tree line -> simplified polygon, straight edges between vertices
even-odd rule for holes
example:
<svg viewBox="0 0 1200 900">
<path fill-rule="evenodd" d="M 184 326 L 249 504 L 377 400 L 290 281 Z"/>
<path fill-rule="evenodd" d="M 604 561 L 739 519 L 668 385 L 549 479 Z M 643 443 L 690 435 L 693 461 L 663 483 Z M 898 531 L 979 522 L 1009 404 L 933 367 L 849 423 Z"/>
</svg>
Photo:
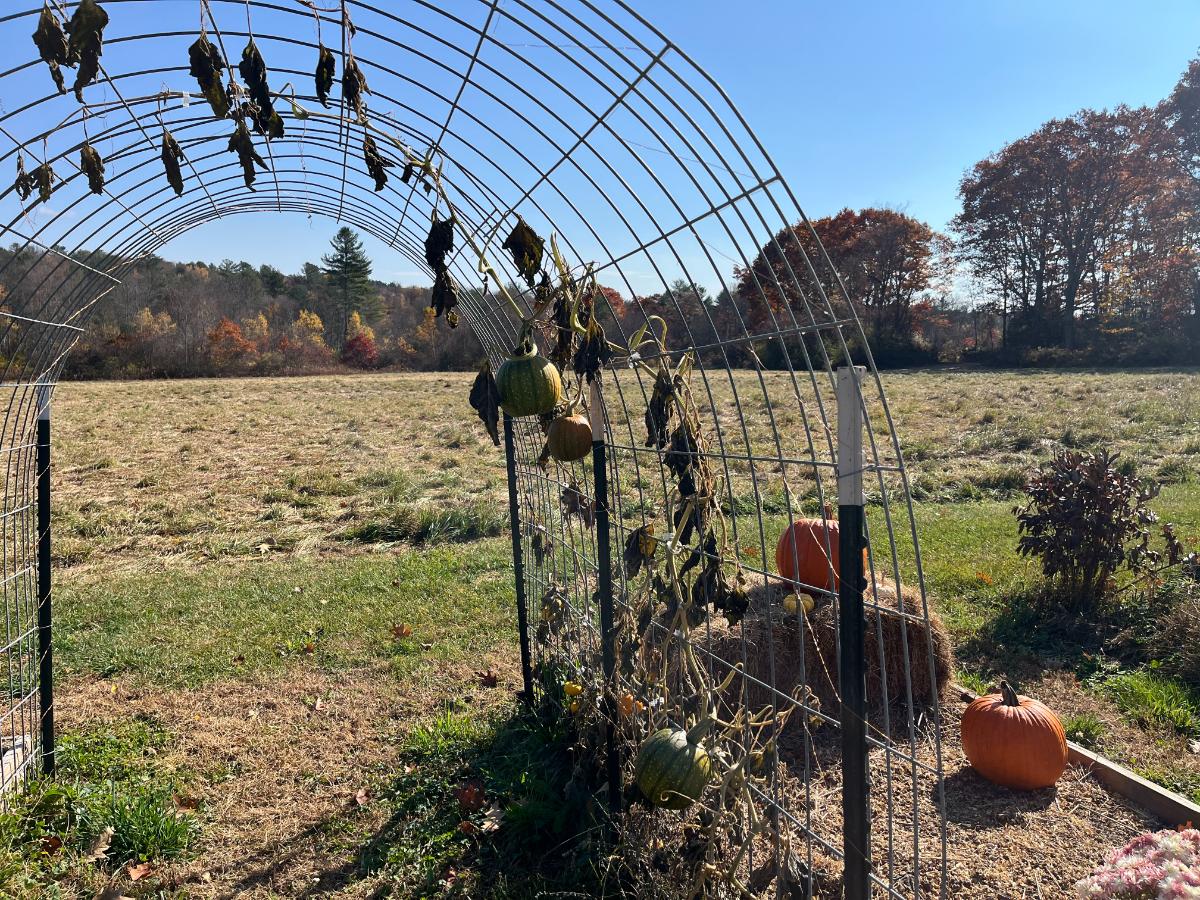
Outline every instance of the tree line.
<svg viewBox="0 0 1200 900">
<path fill-rule="evenodd" d="M 806 332 L 804 300 L 831 298 L 827 319 L 838 319 L 842 284 L 855 301 L 877 363 L 886 367 L 964 360 L 996 365 L 1195 364 L 1200 357 L 1200 57 L 1192 62 L 1169 97 L 1154 106 L 1082 112 L 1048 122 L 969 168 L 958 185 L 961 207 L 946 235 L 897 209 L 848 210 L 780 230 L 715 297 L 703 287 L 680 279 L 660 293 L 629 298 L 605 286 L 601 319 L 614 339 L 637 331 L 653 315 L 665 321 L 671 346 L 695 346 L 708 363 L 774 368 L 803 365 L 821 349 L 838 359 L 841 343 Z M 329 254 L 292 275 L 242 262 L 175 263 L 151 256 L 137 261 L 97 310 L 66 364 L 65 377 L 164 377 L 299 373 L 372 368 L 438 370 L 475 368 L 483 353 L 469 328 L 440 329 L 430 305 L 431 289 L 375 281 L 358 236 L 345 227 L 334 236 Z M 23 323 L 45 306 L 45 285 L 58 282 L 32 270 L 62 263 L 17 245 L 0 251 L 0 313 L 9 312 L 0 357 L 17 352 Z M 91 255 L 87 264 L 105 270 L 122 262 Z M 832 267 L 806 265 L 827 255 Z"/>
</svg>

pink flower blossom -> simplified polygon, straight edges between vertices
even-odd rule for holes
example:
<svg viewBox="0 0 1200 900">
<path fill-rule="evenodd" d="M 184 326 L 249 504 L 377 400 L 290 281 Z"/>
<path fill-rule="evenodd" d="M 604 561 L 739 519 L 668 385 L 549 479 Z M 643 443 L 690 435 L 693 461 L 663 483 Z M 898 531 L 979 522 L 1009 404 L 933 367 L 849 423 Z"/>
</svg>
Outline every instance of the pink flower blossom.
<svg viewBox="0 0 1200 900">
<path fill-rule="evenodd" d="M 1102 864 L 1088 877 L 1076 883 L 1076 896 L 1082 900 L 1200 900 L 1200 831 L 1191 828 L 1179 831 L 1167 830 L 1139 835 L 1120 848 L 1109 853 Z"/>
</svg>

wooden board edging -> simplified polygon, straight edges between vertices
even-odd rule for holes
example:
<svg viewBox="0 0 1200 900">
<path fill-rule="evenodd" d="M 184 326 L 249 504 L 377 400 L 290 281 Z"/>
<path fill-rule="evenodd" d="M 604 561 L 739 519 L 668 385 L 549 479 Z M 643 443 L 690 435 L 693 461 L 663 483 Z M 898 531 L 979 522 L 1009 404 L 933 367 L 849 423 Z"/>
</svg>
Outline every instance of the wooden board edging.
<svg viewBox="0 0 1200 900">
<path fill-rule="evenodd" d="M 1177 794 L 1138 775 L 1127 768 L 1068 740 L 1068 758 L 1070 763 L 1083 767 L 1094 777 L 1103 784 L 1146 809 L 1171 826 L 1191 825 L 1200 827 L 1200 806 Z"/>
</svg>

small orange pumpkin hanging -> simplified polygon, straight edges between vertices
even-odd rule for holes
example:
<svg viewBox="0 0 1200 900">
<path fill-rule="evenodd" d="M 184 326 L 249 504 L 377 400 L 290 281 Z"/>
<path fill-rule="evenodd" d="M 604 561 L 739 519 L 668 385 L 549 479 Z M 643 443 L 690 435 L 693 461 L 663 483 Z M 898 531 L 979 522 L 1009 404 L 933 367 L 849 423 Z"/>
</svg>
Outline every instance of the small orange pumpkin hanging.
<svg viewBox="0 0 1200 900">
<path fill-rule="evenodd" d="M 962 715 L 961 729 L 963 749 L 972 766 L 985 778 L 997 784 L 1019 790 L 1033 790 L 1053 786 L 1064 772 L 1067 762 L 1067 747 L 1064 729 L 1056 714 L 1039 701 L 1017 694 L 1006 681 L 1001 681 L 999 693 L 980 697 L 973 701 Z"/>
<path fill-rule="evenodd" d="M 551 456 L 561 462 L 573 462 L 583 458 L 593 450 L 592 428 L 588 418 L 571 407 L 564 416 L 554 420 L 550 425 L 547 436 L 547 446 Z"/>
</svg>

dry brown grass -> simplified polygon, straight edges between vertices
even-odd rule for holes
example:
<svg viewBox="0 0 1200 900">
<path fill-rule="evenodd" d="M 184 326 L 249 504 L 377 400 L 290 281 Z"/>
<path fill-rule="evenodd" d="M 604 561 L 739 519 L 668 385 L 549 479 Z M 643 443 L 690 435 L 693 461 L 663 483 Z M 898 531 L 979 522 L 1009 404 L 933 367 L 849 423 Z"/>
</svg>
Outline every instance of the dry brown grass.
<svg viewBox="0 0 1200 900">
<path fill-rule="evenodd" d="M 503 455 L 490 443 L 467 403 L 471 374 L 449 373 L 149 382 L 65 383 L 56 392 L 57 495 L 60 523 L 57 551 L 65 563 L 139 570 L 168 558 L 175 566 L 233 555 L 351 553 L 362 549 L 337 537 L 387 504 L 399 490 L 424 503 L 449 506 L 477 497 L 503 505 Z M 1190 372 L 1101 373 L 937 372 L 885 373 L 884 382 L 918 498 L 949 500 L 1012 495 L 1029 465 L 1061 447 L 1104 443 L 1137 461 L 1146 471 L 1176 480 L 1200 471 L 1200 373 Z M 795 386 L 785 373 L 740 372 L 693 381 L 694 395 L 707 408 L 710 390 L 720 429 L 711 429 L 710 446 L 735 453 L 777 454 L 769 420 L 774 416 L 784 454 L 808 457 L 806 427 L 812 428 L 818 394 L 830 410 L 828 387 Z M 767 513 L 786 513 L 783 478 L 798 501 L 812 484 L 800 467 L 759 466 L 761 503 Z M 613 420 L 621 441 L 642 443 L 644 399 L 628 373 L 620 379 L 632 423 L 632 437 L 620 414 Z M 730 465 L 737 502 L 754 505 L 747 463 Z M 747 437 L 736 420 L 735 387 L 748 429 Z M 873 429 L 881 440 L 883 424 L 876 407 Z"/>
<path fill-rule="evenodd" d="M 174 567 L 228 556 L 351 553 L 364 549 L 337 536 L 392 501 L 398 492 L 426 504 L 448 506 L 479 496 L 503 504 L 503 457 L 478 426 L 466 401 L 468 376 L 415 374 L 300 378 L 63 384 L 56 393 L 56 512 L 60 521 L 56 551 L 66 564 L 143 572 L 169 560 Z"/>
</svg>

